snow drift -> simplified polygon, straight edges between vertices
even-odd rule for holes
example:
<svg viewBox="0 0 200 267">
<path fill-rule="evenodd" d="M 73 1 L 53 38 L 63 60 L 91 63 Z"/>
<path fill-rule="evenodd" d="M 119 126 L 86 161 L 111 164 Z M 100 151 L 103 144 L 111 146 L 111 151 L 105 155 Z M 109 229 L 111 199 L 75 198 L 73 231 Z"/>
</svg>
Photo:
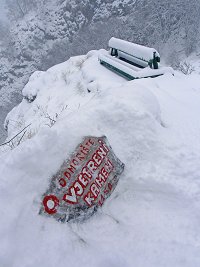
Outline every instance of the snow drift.
<svg viewBox="0 0 200 267">
<path fill-rule="evenodd" d="M 169 74 L 153 79 L 127 81 L 106 69 L 98 63 L 98 51 L 91 51 L 85 56 L 75 57 L 44 72 L 35 72 L 23 90 L 24 100 L 9 113 L 5 123 L 8 129 L 8 139 L 30 124 L 20 144 L 13 149 L 1 148 L 0 161 L 0 208 L 1 212 L 0 229 L 0 260 L 1 266 L 25 267 L 30 266 L 100 266 L 108 267 L 135 266 L 200 266 L 199 248 L 200 244 L 199 223 L 200 184 L 199 177 L 200 144 L 199 139 L 200 126 L 199 111 L 200 91 L 198 75 L 185 76 L 177 73 L 174 77 Z M 80 224 L 62 224 L 38 215 L 42 195 L 47 188 L 52 175 L 56 172 L 62 163 L 71 153 L 83 137 L 89 135 L 99 136 L 106 135 L 116 154 L 125 164 L 126 168 L 114 192 L 102 208 L 87 222 Z"/>
</svg>

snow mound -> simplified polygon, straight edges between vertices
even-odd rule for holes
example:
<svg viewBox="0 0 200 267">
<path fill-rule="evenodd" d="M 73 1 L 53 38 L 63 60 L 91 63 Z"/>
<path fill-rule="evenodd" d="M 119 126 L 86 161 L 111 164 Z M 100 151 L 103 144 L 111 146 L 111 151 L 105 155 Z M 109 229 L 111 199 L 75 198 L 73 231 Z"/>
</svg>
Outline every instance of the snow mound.
<svg viewBox="0 0 200 267">
<path fill-rule="evenodd" d="M 27 131 L 18 145 L 14 144 L 14 149 L 2 149 L 0 156 L 0 208 L 1 212 L 0 231 L 0 262 L 2 266 L 22 267 L 33 266 L 75 266 L 94 267 L 107 266 L 111 267 L 154 266 L 179 266 L 183 267 L 200 266 L 199 248 L 200 244 L 199 223 L 200 184 L 199 177 L 200 144 L 199 142 L 200 120 L 198 115 L 200 111 L 199 103 L 200 99 L 199 76 L 194 74 L 188 77 L 177 73 L 174 77 L 170 74 L 154 79 L 127 81 L 106 69 L 98 63 L 98 51 L 93 51 L 84 56 L 75 57 L 44 72 L 35 72 L 23 90 L 24 100 L 9 113 L 6 120 L 8 131 L 8 140 L 28 125 Z M 81 140 L 86 135 L 102 136 L 106 135 L 115 153 L 125 165 L 125 170 L 114 192 L 102 208 L 87 222 L 80 224 L 62 224 L 38 215 L 42 195 L 46 190 L 52 176 Z"/>
<path fill-rule="evenodd" d="M 131 112 L 140 113 L 145 113 L 160 121 L 160 111 L 159 104 L 154 95 L 142 85 L 135 88 L 130 83 L 125 83 L 121 77 L 117 79 L 124 83 L 122 90 L 121 85 L 116 83 L 115 87 L 109 85 L 109 83 L 104 83 L 104 74 L 105 70 L 95 62 L 97 66 L 94 72 L 102 71 L 97 79 L 93 74 L 92 69 L 98 52 L 89 52 L 87 56 L 80 56 L 72 58 L 66 62 L 55 66 L 44 72 L 37 71 L 31 76 L 29 81 L 23 90 L 24 99 L 20 105 L 9 113 L 6 119 L 6 125 L 8 129 L 9 137 L 15 133 L 19 132 L 27 125 L 31 124 L 26 136 L 31 135 L 36 133 L 40 127 L 47 126 L 51 127 L 57 121 L 59 116 L 63 117 L 65 116 L 76 117 L 79 113 L 80 123 L 83 121 L 87 128 L 90 123 L 93 129 L 97 121 L 102 121 L 98 118 L 109 109 L 111 112 L 124 113 L 125 118 L 127 113 Z M 85 110 L 86 106 L 88 114 L 83 118 Z M 108 78 L 112 84 L 113 74 Z M 104 89 L 105 84 L 107 88 Z"/>
</svg>

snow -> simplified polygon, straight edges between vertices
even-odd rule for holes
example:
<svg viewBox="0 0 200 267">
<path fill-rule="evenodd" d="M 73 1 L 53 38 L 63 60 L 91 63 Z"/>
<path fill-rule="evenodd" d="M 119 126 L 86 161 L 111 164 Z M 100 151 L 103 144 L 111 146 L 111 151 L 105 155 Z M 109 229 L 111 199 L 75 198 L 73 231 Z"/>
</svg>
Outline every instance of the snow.
<svg viewBox="0 0 200 267">
<path fill-rule="evenodd" d="M 105 62 L 126 73 L 130 75 L 133 79 L 136 78 L 148 77 L 165 74 L 165 73 L 169 73 L 173 74 L 174 72 L 172 68 L 170 67 L 159 67 L 159 69 L 152 69 L 149 67 L 147 67 L 143 69 L 136 67 L 117 58 L 109 55 L 107 51 L 105 50 L 101 51 L 101 52 L 99 55 L 99 60 Z"/>
<path fill-rule="evenodd" d="M 142 59 L 148 62 L 150 60 L 153 58 L 153 54 L 155 51 L 156 55 L 156 56 L 160 57 L 159 53 L 153 48 L 146 47 L 138 44 L 136 44 L 123 40 L 113 37 L 109 40 L 109 47 L 118 49 L 129 54 Z"/>
<path fill-rule="evenodd" d="M 199 140 L 200 126 L 200 76 L 196 74 L 186 76 L 177 72 L 174 76 L 167 74 L 153 79 L 149 78 L 131 81 L 127 81 L 100 65 L 98 61 L 99 51 L 91 51 L 85 56 L 74 57 L 68 61 L 53 67 L 47 71 L 33 74 L 23 91 L 23 95 L 28 98 L 34 96 L 34 101 L 28 102 L 25 98 L 7 117 L 9 139 L 31 122 L 29 129 L 21 143 L 13 149 L 1 148 L 0 159 L 0 208 L 1 212 L 0 227 L 0 265 L 6 267 L 58 266 L 111 267 L 141 267 L 172 267 L 196 267 L 200 265 L 200 235 L 199 231 L 200 213 L 200 171 L 199 167 L 200 157 L 200 144 Z M 125 165 L 125 169 L 116 188 L 111 197 L 107 199 L 103 207 L 90 219 L 84 223 L 74 223 L 62 224 L 38 215 L 42 196 L 48 186 L 52 176 L 85 135 L 101 136 L 106 135 L 115 153 Z M 56 120 L 51 126 L 48 115 Z"/>
</svg>

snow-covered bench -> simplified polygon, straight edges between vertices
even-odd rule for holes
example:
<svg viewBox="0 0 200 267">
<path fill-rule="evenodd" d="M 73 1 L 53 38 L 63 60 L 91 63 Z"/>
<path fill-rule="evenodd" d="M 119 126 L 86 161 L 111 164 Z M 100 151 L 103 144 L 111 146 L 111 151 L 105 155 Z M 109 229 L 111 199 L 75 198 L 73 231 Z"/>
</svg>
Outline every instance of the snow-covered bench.
<svg viewBox="0 0 200 267">
<path fill-rule="evenodd" d="M 99 56 L 99 60 L 101 64 L 123 76 L 129 79 L 145 78 L 150 77 L 156 77 L 161 75 L 167 72 L 173 72 L 172 68 L 165 68 L 160 66 L 160 56 L 158 52 L 153 48 L 151 48 L 136 44 L 126 41 L 112 37 L 109 41 L 109 51 L 102 51 Z"/>
<path fill-rule="evenodd" d="M 112 37 L 109 41 L 110 52 L 111 56 L 115 56 L 116 57 L 140 68 L 144 68 L 148 66 L 149 66 L 154 69 L 158 69 L 158 62 L 160 62 L 160 56 L 158 52 L 153 48 L 151 48 L 140 45 L 123 40 Z"/>
</svg>

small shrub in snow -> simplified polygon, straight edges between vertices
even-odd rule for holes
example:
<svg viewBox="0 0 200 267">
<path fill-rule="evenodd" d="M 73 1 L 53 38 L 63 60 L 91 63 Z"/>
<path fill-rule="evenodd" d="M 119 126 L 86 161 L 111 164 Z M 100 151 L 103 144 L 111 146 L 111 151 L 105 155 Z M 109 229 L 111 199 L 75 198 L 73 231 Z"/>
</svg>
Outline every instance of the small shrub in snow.
<svg viewBox="0 0 200 267">
<path fill-rule="evenodd" d="M 37 109 L 40 113 L 40 116 L 46 119 L 46 121 L 45 125 L 46 125 L 51 128 L 56 122 L 61 113 L 66 109 L 68 105 L 63 105 L 59 113 L 56 112 L 55 114 L 51 114 L 47 111 L 47 107 L 45 107 L 45 108 L 39 105 L 37 105 Z M 37 112 L 35 109 L 35 113 Z"/>
<path fill-rule="evenodd" d="M 58 116 L 57 112 L 55 115 L 56 116 L 51 117 L 48 113 L 46 113 L 45 118 L 48 119 L 48 123 L 44 124 L 46 125 L 50 127 L 50 128 L 56 123 Z"/>
<path fill-rule="evenodd" d="M 186 75 L 190 75 L 191 73 L 195 71 L 195 69 L 193 65 L 185 61 L 184 62 L 180 62 L 178 66 L 177 65 L 177 69 Z"/>
<path fill-rule="evenodd" d="M 30 139 L 35 136 L 36 132 L 37 131 L 32 129 L 28 131 L 27 132 L 24 139 L 25 142 L 25 139 Z"/>
<path fill-rule="evenodd" d="M 47 107 L 44 108 L 43 106 L 37 105 L 37 108 L 38 109 L 34 110 L 35 114 L 39 112 L 40 116 L 46 119 L 47 123 L 44 124 L 50 127 L 52 127 L 55 123 L 57 119 L 58 115 L 57 113 L 54 115 L 50 115 L 47 110 Z"/>
<path fill-rule="evenodd" d="M 180 52 L 175 51 L 177 50 L 172 50 L 171 53 L 170 52 L 167 59 L 167 63 L 171 65 L 173 69 L 180 71 L 184 74 L 186 75 L 190 75 L 191 73 L 195 71 L 195 69 L 193 65 L 185 60 L 183 62 L 181 59 L 179 55 Z"/>
</svg>

